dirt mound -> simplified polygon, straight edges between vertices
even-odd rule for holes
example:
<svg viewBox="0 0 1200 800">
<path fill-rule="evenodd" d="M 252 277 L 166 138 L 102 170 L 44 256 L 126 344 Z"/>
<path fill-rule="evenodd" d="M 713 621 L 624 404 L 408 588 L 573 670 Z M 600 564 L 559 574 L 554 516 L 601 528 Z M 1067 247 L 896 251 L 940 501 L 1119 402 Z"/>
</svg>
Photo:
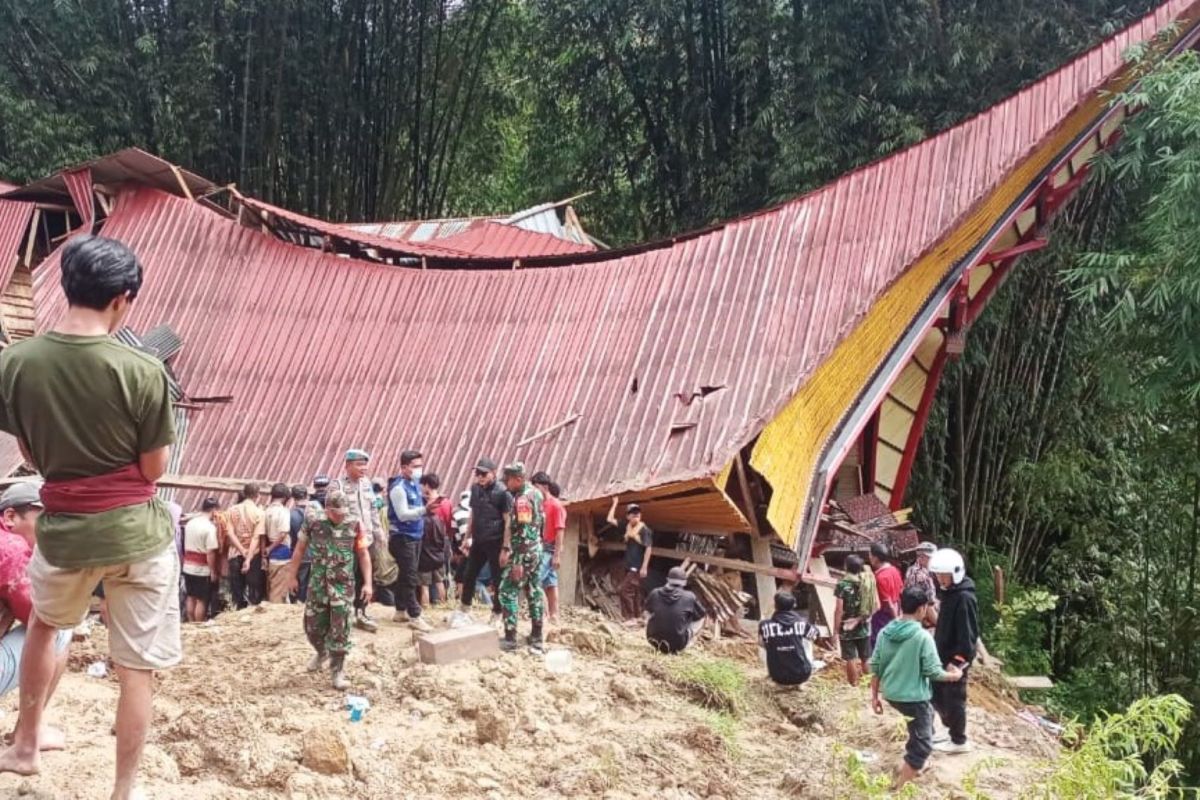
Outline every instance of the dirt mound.
<svg viewBox="0 0 1200 800">
<path fill-rule="evenodd" d="M 637 798 L 855 796 L 851 754 L 864 753 L 867 774 L 885 772 L 899 757 L 904 732 L 898 714 L 871 715 L 865 689 L 847 687 L 828 669 L 801 690 L 781 690 L 765 680 L 752 641 L 724 639 L 677 658 L 654 654 L 639 635 L 587 612 L 573 611 L 548 636 L 550 646 L 572 648 L 572 672 L 552 675 L 537 657 L 524 653 L 478 662 L 434 667 L 416 663 L 411 630 L 384 620 L 376 635 L 355 632 L 355 648 L 347 664 L 352 691 L 371 703 L 361 722 L 350 722 L 344 695 L 329 688 L 328 674 L 304 671 L 311 653 L 303 637 L 300 607 L 277 606 L 222 615 L 214 624 L 185 627 L 185 663 L 159 678 L 155 721 L 144 763 L 144 785 L 149 799 L 190 800 L 197 798 L 393 798 L 397 796 L 545 797 L 567 795 Z M 106 652 L 105 630 L 98 625 L 90 640 L 75 644 L 70 667 L 47 718 L 67 730 L 70 749 L 43 758 L 43 775 L 29 780 L 0 775 L 0 797 L 16 796 L 19 786 L 30 796 L 91 798 L 106 796 L 113 763 L 112 721 L 117 687 L 114 677 L 88 677 L 86 669 Z M 978 750 L 969 756 L 935 759 L 923 787 L 928 797 L 948 797 L 969 777 L 990 797 L 1009 797 L 1032 780 L 1055 749 L 1040 733 L 1014 717 L 986 711 L 983 704 L 970 709 Z M 15 693 L 2 704 L 10 725 L 15 717 Z"/>
</svg>

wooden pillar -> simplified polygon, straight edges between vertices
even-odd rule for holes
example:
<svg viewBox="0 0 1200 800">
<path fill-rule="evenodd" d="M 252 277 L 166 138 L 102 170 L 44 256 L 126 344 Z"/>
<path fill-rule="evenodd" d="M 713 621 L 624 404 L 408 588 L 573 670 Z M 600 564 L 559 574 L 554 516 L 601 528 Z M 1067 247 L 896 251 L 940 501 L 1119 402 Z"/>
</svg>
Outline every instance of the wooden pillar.
<svg viewBox="0 0 1200 800">
<path fill-rule="evenodd" d="M 561 550 L 559 574 L 559 601 L 562 606 L 576 605 L 576 592 L 578 583 L 580 535 L 583 520 L 580 514 L 568 515 L 567 525 L 562 533 L 562 541 L 558 543 Z"/>
<path fill-rule="evenodd" d="M 773 597 L 776 591 L 776 579 L 772 575 L 755 572 L 755 578 L 757 599 L 761 618 L 768 618 L 773 612 Z M 769 538 L 761 536 L 751 536 L 752 553 L 754 563 L 759 566 L 772 567 L 773 563 Z"/>
</svg>

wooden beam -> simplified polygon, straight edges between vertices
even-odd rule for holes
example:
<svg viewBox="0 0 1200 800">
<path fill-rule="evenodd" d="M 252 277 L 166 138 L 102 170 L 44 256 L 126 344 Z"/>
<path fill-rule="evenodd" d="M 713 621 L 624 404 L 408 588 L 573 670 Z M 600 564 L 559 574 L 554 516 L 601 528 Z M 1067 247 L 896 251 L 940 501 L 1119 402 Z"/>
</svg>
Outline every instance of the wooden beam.
<svg viewBox="0 0 1200 800">
<path fill-rule="evenodd" d="M 37 229 L 42 213 L 42 208 L 35 208 L 32 216 L 30 225 L 27 236 L 27 243 L 24 258 L 24 263 L 26 267 L 32 269 L 33 253 L 37 237 Z"/>
<path fill-rule="evenodd" d="M 559 593 L 560 603 L 565 606 L 575 605 L 578 581 L 580 536 L 582 524 L 580 518 L 577 514 L 575 517 L 568 517 L 567 524 L 561 535 L 561 541 L 556 544 L 559 548 L 560 564 L 558 572 L 559 580 Z"/>
<path fill-rule="evenodd" d="M 195 198 L 182 175 L 180 168 L 172 163 L 170 166 L 172 172 L 184 194 L 189 200 L 195 200 Z"/>
<path fill-rule="evenodd" d="M 818 556 L 809 560 L 808 571 L 801 579 L 814 587 L 825 624 L 832 631 L 836 602 L 834 591 L 837 582 L 830 573 L 823 556 Z"/>
<path fill-rule="evenodd" d="M 991 252 L 980 259 L 979 263 L 996 263 L 1008 260 L 1030 252 L 1041 250 L 1048 245 L 1048 240 L 1043 238 L 1032 238 L 1011 247 Z"/>
<path fill-rule="evenodd" d="M 264 486 L 269 485 L 274 481 L 244 479 L 231 479 L 202 476 L 176 475 L 167 474 L 158 480 L 157 484 L 162 487 L 201 490 L 216 492 L 240 492 L 245 483 L 257 483 Z M 0 478 L 0 487 L 31 480 L 42 480 L 38 475 Z"/>
<path fill-rule="evenodd" d="M 578 412 L 572 412 L 566 418 L 519 441 L 515 446 L 517 449 L 523 447 L 539 439 L 549 435 L 577 421 L 582 415 Z"/>
<path fill-rule="evenodd" d="M 905 492 L 909 481 L 919 445 L 935 399 L 937 390 L 947 359 L 945 338 L 927 377 L 916 417 L 911 427 L 896 475 L 889 505 L 893 511 L 903 506 Z"/>
<path fill-rule="evenodd" d="M 1054 685 L 1051 679 L 1045 676 L 1003 676 L 1006 683 L 1016 689 L 1021 690 L 1043 690 L 1052 689 Z"/>
<path fill-rule="evenodd" d="M 741 560 L 701 554 L 680 550 L 654 547 L 652 555 L 720 567 L 755 574 L 762 574 L 788 581 L 797 582 L 801 579 L 800 574 L 795 570 L 765 566 Z M 600 542 L 597 549 L 603 551 L 624 552 L 625 548 L 624 544 L 619 542 Z"/>
<path fill-rule="evenodd" d="M 756 594 L 759 608 L 760 618 L 765 619 L 772 613 L 773 597 L 776 591 L 776 580 L 774 576 L 760 571 L 755 571 Z M 774 565 L 771 553 L 771 541 L 767 537 L 759 536 L 751 536 L 751 545 L 754 564 L 758 569 L 773 569 Z"/>
<path fill-rule="evenodd" d="M 758 540 L 762 535 L 750 490 L 747 473 L 742 454 L 740 450 L 734 458 L 734 465 L 739 481 L 739 486 L 742 496 L 742 510 L 748 519 L 753 537 Z"/>
</svg>

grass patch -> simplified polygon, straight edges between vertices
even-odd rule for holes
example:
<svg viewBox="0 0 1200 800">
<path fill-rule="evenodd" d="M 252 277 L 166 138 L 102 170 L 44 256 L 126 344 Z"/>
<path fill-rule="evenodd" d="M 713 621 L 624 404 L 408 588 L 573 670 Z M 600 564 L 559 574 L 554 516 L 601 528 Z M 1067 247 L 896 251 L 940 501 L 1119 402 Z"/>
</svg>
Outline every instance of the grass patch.
<svg viewBox="0 0 1200 800">
<path fill-rule="evenodd" d="M 724 712 L 710 712 L 707 718 L 708 725 L 721 740 L 729 757 L 736 758 L 738 754 L 737 738 L 738 734 L 738 722 L 731 714 Z"/>
<path fill-rule="evenodd" d="M 730 660 L 718 658 L 695 657 L 691 658 L 673 658 L 665 664 L 665 677 L 673 684 L 682 689 L 707 708 L 737 717 L 746 709 L 748 698 L 748 682 L 739 665 Z"/>
</svg>

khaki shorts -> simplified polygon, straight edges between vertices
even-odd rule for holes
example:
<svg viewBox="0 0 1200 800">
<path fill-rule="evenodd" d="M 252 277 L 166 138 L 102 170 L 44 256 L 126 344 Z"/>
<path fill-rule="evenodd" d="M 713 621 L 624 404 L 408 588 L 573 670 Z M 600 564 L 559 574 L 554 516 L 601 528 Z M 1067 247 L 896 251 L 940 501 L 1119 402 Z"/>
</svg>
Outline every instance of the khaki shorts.
<svg viewBox="0 0 1200 800">
<path fill-rule="evenodd" d="M 27 572 L 31 585 L 31 596 L 34 612 L 43 622 L 60 629 L 76 627 L 86 617 L 94 589 L 103 580 L 108 609 L 110 654 L 116 664 L 130 669 L 155 670 L 173 666 L 181 660 L 179 579 L 180 569 L 176 547 L 168 545 L 161 553 L 134 563 L 76 569 L 62 569 L 49 564 L 35 547 Z"/>
</svg>

